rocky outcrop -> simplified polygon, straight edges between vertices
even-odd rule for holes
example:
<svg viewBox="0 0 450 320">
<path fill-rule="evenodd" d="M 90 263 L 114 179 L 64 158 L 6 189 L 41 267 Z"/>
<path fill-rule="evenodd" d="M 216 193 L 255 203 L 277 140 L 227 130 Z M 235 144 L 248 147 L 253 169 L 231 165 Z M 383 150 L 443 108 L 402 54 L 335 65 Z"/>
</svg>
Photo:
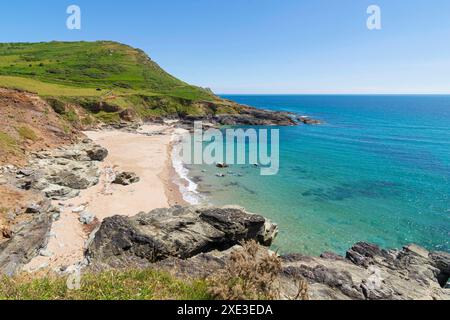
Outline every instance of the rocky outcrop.
<svg viewBox="0 0 450 320">
<path fill-rule="evenodd" d="M 277 278 L 282 299 L 294 299 L 298 294 L 298 279 L 304 279 L 308 284 L 308 294 L 310 299 L 315 300 L 450 300 L 450 289 L 443 289 L 444 280 L 439 284 L 440 277 L 449 267 L 448 261 L 450 255 L 446 253 L 429 253 L 425 249 L 412 245 L 399 250 L 383 250 L 374 245 L 366 243 L 358 243 L 348 251 L 347 258 L 331 253 L 326 253 L 319 257 L 312 257 L 299 254 L 293 254 L 282 256 L 282 271 Z M 169 271 L 181 277 L 205 278 L 216 274 L 226 267 L 234 250 L 242 250 L 238 245 L 226 251 L 213 251 L 195 256 L 186 260 L 175 258 L 166 259 L 155 264 L 155 268 Z"/>
<path fill-rule="evenodd" d="M 219 113 L 212 115 L 203 115 L 199 116 L 193 115 L 186 115 L 182 118 L 184 122 L 190 124 L 196 121 L 202 121 L 219 125 L 238 125 L 261 126 L 294 126 L 302 123 L 305 124 L 320 124 L 321 122 L 308 117 L 301 117 L 294 113 L 281 111 L 275 111 L 259 109 L 247 106 L 234 104 L 235 110 L 237 112 L 223 114 Z"/>
<path fill-rule="evenodd" d="M 270 246 L 279 229 L 261 216 L 246 213 L 243 209 L 232 208 L 175 207 L 170 209 L 159 209 L 132 217 L 117 216 L 105 219 L 88 247 L 87 256 L 93 269 L 138 267 L 163 269 L 184 277 L 204 278 L 215 274 L 226 267 L 234 250 L 240 250 L 239 244 L 246 240 L 256 240 L 263 246 Z M 308 284 L 308 294 L 311 299 L 324 300 L 404 300 L 427 299 L 450 299 L 449 289 L 445 289 L 450 273 L 450 254 L 442 252 L 430 252 L 413 244 L 400 250 L 384 250 L 375 245 L 367 243 L 357 243 L 343 256 L 332 253 L 325 253 L 318 257 L 305 256 L 300 254 L 281 255 L 282 269 L 277 278 L 283 298 L 292 299 L 298 295 L 298 279 L 304 279 Z"/>
<path fill-rule="evenodd" d="M 21 270 L 21 268 L 39 254 L 40 250 L 46 247 L 51 228 L 53 221 L 57 216 L 59 210 L 51 205 L 47 200 L 37 205 L 33 205 L 31 209 L 26 211 L 26 214 L 31 215 L 30 219 L 26 219 L 21 223 L 19 223 L 12 228 L 12 233 L 10 239 L 0 244 L 0 275 L 4 274 L 10 276 L 14 275 Z"/>
<path fill-rule="evenodd" d="M 34 190 L 41 191 L 48 198 L 55 200 L 63 200 L 72 198 L 78 195 L 80 190 L 86 189 L 95 185 L 99 182 L 100 171 L 97 162 L 102 161 L 106 158 L 108 151 L 104 148 L 94 144 L 90 140 L 86 139 L 81 143 L 52 150 L 38 152 L 34 153 L 27 167 L 16 171 L 15 184 L 20 188 L 26 190 Z"/>
<path fill-rule="evenodd" d="M 131 172 L 122 172 L 120 173 L 116 173 L 116 176 L 113 182 L 115 184 L 126 186 L 136 183 L 140 181 L 140 179 L 135 173 Z"/>
<path fill-rule="evenodd" d="M 158 209 L 132 217 L 117 216 L 105 219 L 88 247 L 87 256 L 94 265 L 114 267 L 148 266 L 152 263 L 172 257 L 186 259 L 201 253 L 209 252 L 215 250 L 225 250 L 245 240 L 255 239 L 260 243 L 267 246 L 271 244 L 277 233 L 277 226 L 260 216 L 247 213 L 241 209 L 231 208 L 176 207 L 168 209 Z"/>
<path fill-rule="evenodd" d="M 309 294 L 312 299 L 326 300 L 345 299 L 387 300 L 444 299 L 450 299 L 450 291 L 442 288 L 448 279 L 439 278 L 447 271 L 450 255 L 446 253 L 431 253 L 424 249 L 414 245 L 409 246 L 399 250 L 384 250 L 375 245 L 366 243 L 357 243 L 347 253 L 345 258 L 334 254 L 325 254 L 320 257 L 308 257 L 300 255 L 288 255 L 283 257 L 283 272 L 282 276 L 283 290 L 286 296 L 294 295 L 297 289 L 290 282 L 291 278 L 301 276 L 309 282 Z"/>
</svg>

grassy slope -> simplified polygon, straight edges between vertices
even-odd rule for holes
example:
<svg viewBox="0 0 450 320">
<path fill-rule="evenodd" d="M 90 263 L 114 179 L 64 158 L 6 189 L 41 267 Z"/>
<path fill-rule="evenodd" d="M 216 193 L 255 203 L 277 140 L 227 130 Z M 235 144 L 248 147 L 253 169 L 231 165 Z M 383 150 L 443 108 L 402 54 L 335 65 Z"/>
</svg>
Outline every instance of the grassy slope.
<svg viewBox="0 0 450 320">
<path fill-rule="evenodd" d="M 121 44 L 113 42 L 102 41 L 100 42 L 61 42 L 39 43 L 22 43 L 0 44 L 0 86 L 30 91 L 39 94 L 41 97 L 55 99 L 64 103 L 72 103 L 87 106 L 100 103 L 115 107 L 106 111 L 116 113 L 120 110 L 132 108 L 142 117 L 181 114 L 204 114 L 205 110 L 197 104 L 201 101 L 212 101 L 221 103 L 219 99 L 207 90 L 190 85 L 168 74 L 147 56 L 143 51 Z"/>
<path fill-rule="evenodd" d="M 29 276 L 19 276 L 14 278 L 0 277 L 0 300 L 122 300 L 204 300 L 211 299 L 206 282 L 201 280 L 181 281 L 166 273 L 152 270 L 131 270 L 127 271 L 115 271 L 84 275 L 81 280 L 81 288 L 77 290 L 68 290 L 67 285 L 67 278 L 53 276 L 33 279 Z"/>
</svg>

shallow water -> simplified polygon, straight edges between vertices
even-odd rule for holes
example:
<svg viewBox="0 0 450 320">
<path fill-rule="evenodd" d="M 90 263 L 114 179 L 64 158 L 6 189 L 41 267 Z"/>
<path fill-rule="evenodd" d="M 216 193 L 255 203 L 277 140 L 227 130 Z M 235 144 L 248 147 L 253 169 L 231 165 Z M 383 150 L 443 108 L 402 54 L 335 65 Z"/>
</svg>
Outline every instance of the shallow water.
<svg viewBox="0 0 450 320">
<path fill-rule="evenodd" d="M 225 96 L 240 103 L 267 109 L 291 111 L 321 119 L 327 123 L 323 125 L 280 128 L 280 173 L 275 176 L 260 176 L 260 170 L 250 165 L 238 165 L 222 171 L 212 166 L 190 166 L 190 175 L 198 185 L 198 189 L 208 201 L 218 205 L 236 204 L 267 217 L 279 224 L 281 232 L 275 244 L 282 252 L 297 251 L 309 254 L 319 254 L 324 251 L 343 253 L 356 241 L 371 241 L 389 249 L 414 242 L 434 250 L 450 251 L 450 96 Z M 216 177 L 217 172 L 226 173 L 226 177 Z"/>
</svg>

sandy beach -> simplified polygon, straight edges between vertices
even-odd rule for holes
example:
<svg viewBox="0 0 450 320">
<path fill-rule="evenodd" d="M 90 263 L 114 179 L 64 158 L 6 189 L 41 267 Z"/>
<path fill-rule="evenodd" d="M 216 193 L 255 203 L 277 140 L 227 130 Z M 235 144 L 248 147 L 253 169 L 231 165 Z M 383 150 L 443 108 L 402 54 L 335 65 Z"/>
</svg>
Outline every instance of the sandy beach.
<svg viewBox="0 0 450 320">
<path fill-rule="evenodd" d="M 94 227 L 83 226 L 79 221 L 79 211 L 84 210 L 96 216 L 96 226 L 107 217 L 118 215 L 133 216 L 143 211 L 147 212 L 157 208 L 163 208 L 178 204 L 185 204 L 178 187 L 173 181 L 176 173 L 172 165 L 171 156 L 173 136 L 175 131 L 172 127 L 163 125 L 145 125 L 140 129 L 140 133 L 151 133 L 155 135 L 149 135 L 119 131 L 89 131 L 84 134 L 96 143 L 108 149 L 109 154 L 105 161 L 99 164 L 101 172 L 100 184 L 82 191 L 78 197 L 65 201 L 59 201 L 55 203 L 64 208 L 60 219 L 53 224 L 51 235 L 48 246 L 43 255 L 36 257 L 26 266 L 25 270 L 32 271 L 43 269 L 58 269 L 73 265 L 83 260 L 83 252 L 86 240 Z M 117 171 L 135 172 L 141 180 L 137 183 L 127 186 L 111 184 L 112 178 Z"/>
</svg>

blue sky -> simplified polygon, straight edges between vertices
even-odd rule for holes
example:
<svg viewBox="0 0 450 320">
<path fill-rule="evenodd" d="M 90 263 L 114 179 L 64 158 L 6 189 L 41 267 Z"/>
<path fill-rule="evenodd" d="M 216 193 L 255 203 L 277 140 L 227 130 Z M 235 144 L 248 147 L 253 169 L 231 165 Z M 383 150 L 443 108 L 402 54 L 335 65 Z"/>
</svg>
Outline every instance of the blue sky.
<svg viewBox="0 0 450 320">
<path fill-rule="evenodd" d="M 446 0 L 338 0 L 129 0 L 125 1 L 117 0 L 15 0 L 2 3 L 0 9 L 0 42 L 27 42 L 57 40 L 115 40 L 143 49 L 167 71 L 188 82 L 213 89 L 216 93 L 450 93 L 450 1 Z M 369 31 L 366 26 L 366 8 L 372 4 L 380 5 L 382 12 L 382 31 Z M 80 5 L 82 12 L 82 30 L 68 30 L 66 26 L 66 8 L 72 4 Z"/>
</svg>

